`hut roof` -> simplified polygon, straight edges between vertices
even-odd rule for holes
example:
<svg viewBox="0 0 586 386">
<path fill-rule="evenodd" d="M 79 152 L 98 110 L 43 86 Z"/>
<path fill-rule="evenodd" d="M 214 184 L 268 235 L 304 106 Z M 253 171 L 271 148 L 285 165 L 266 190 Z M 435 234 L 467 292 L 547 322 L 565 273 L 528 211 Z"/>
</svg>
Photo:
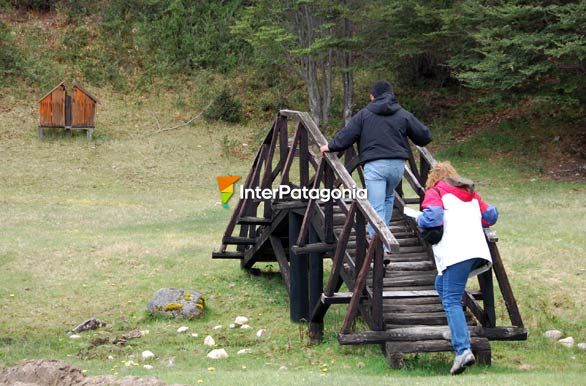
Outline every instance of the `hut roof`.
<svg viewBox="0 0 586 386">
<path fill-rule="evenodd" d="M 92 94 L 84 88 L 78 83 L 74 81 L 73 84 L 73 88 L 77 88 L 81 90 L 83 92 L 89 97 L 97 103 L 99 103 L 99 100 Z"/>
<path fill-rule="evenodd" d="M 50 94 L 58 88 L 63 85 L 64 85 L 65 81 L 62 81 L 48 92 L 41 97 L 38 101 L 39 102 L 41 101 Z"/>
</svg>

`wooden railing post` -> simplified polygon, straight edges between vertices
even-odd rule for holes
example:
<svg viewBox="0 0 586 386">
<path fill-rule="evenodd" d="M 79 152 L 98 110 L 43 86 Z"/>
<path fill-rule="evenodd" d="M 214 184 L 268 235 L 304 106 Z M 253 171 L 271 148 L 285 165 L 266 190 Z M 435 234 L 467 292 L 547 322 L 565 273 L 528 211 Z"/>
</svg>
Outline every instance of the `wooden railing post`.
<svg viewBox="0 0 586 386">
<path fill-rule="evenodd" d="M 354 265 L 354 271 L 355 279 L 358 273 L 366 255 L 367 246 L 366 239 L 366 223 L 364 215 L 360 209 L 356 213 L 355 231 L 356 237 L 356 251 Z"/>
<path fill-rule="evenodd" d="M 378 241 L 373 246 L 375 249 L 374 260 L 372 289 L 371 310 L 371 314 L 372 324 L 371 329 L 374 331 L 380 331 L 384 330 L 383 309 L 383 279 L 384 275 L 383 252 L 382 242 Z"/>
<path fill-rule="evenodd" d="M 309 253 L 309 312 L 313 311 L 320 302 L 321 294 L 323 290 L 323 253 Z M 322 341 L 324 325 L 322 320 L 320 321 L 310 321 L 309 335 L 312 343 L 318 343 Z M 313 226 L 310 226 L 309 233 L 309 243 L 317 243 L 319 238 Z"/>
<path fill-rule="evenodd" d="M 300 122 L 297 130 L 300 130 L 299 137 L 299 155 L 300 177 L 300 187 L 309 187 L 309 160 L 310 156 L 307 130 L 304 125 Z"/>
<path fill-rule="evenodd" d="M 334 201 L 329 199 L 324 205 L 324 227 L 325 243 L 331 243 L 335 242 L 334 233 L 333 208 Z M 332 190 L 334 185 L 334 172 L 329 164 L 325 163 L 324 176 L 324 188 Z"/>
</svg>

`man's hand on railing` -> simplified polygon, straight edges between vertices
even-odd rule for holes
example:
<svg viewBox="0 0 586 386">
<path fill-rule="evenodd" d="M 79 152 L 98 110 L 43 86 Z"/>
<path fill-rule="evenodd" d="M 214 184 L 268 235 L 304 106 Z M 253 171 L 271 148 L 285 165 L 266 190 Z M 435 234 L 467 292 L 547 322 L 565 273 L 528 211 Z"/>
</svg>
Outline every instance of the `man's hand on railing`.
<svg viewBox="0 0 586 386">
<path fill-rule="evenodd" d="M 330 152 L 328 144 L 327 144 L 325 145 L 320 146 L 320 151 L 322 154 L 326 152 Z"/>
</svg>

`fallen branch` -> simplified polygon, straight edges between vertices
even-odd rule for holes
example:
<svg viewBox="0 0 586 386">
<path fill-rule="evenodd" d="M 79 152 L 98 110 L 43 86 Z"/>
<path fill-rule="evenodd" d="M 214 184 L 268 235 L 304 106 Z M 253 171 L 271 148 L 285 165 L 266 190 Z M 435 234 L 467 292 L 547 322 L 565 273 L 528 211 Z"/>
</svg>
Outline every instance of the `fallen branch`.
<svg viewBox="0 0 586 386">
<path fill-rule="evenodd" d="M 166 128 L 161 127 L 160 123 L 154 112 L 150 111 L 154 117 L 156 122 L 159 129 L 151 134 L 152 135 L 158 134 L 159 133 L 178 129 L 182 127 L 186 126 L 190 124 L 197 119 L 201 117 L 206 110 L 210 107 L 213 102 L 212 100 L 203 110 L 196 115 L 192 117 L 188 120 L 181 123 L 175 126 L 169 127 L 164 127 Z"/>
</svg>

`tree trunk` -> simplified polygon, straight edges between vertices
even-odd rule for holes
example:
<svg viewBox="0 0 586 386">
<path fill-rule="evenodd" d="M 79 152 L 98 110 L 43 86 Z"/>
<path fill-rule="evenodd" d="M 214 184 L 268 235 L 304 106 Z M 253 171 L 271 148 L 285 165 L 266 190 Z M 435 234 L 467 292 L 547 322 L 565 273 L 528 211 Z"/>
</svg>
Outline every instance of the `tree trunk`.
<svg viewBox="0 0 586 386">
<path fill-rule="evenodd" d="M 351 119 L 353 108 L 353 81 L 352 60 L 351 49 L 345 49 L 342 54 L 342 69 L 343 91 L 343 118 L 346 125 Z M 351 35 L 351 28 L 349 20 L 345 17 L 344 22 L 344 36 L 348 39 Z"/>
</svg>

